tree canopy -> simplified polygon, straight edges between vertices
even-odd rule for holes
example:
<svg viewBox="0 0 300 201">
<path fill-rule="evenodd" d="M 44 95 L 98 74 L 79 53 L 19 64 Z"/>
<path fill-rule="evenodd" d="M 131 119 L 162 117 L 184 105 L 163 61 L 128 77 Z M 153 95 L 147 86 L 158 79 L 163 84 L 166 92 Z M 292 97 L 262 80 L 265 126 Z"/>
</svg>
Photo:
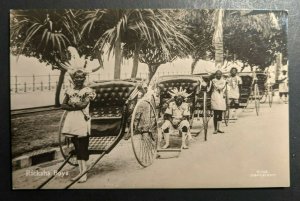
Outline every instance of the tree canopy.
<svg viewBox="0 0 300 201">
<path fill-rule="evenodd" d="M 285 60 L 287 59 L 287 50 L 286 46 L 287 42 L 286 21 L 287 23 L 285 12 L 278 11 L 270 12 L 265 11 L 263 12 L 256 12 L 247 14 L 236 11 L 225 11 L 224 28 L 224 50 L 229 53 L 225 56 L 227 61 L 232 61 L 237 60 L 241 61 L 244 65 L 243 67 L 249 66 L 251 67 L 256 66 L 263 70 L 274 62 L 278 52 L 283 53 Z"/>
<path fill-rule="evenodd" d="M 185 16 L 182 21 L 185 25 L 183 32 L 187 36 L 188 36 L 193 43 L 193 46 L 190 46 L 187 51 L 187 55 L 192 57 L 193 61 L 191 68 L 192 73 L 193 72 L 196 64 L 200 59 L 213 59 L 214 52 L 215 52 L 212 41 L 213 39 L 214 26 L 213 21 L 213 17 L 214 11 L 206 9 L 202 10 L 196 9 L 189 10 L 185 10 Z"/>
<path fill-rule="evenodd" d="M 66 61 L 68 58 L 67 47 L 71 45 L 77 47 L 79 41 L 78 28 L 78 24 L 76 20 L 76 12 L 69 10 L 43 10 L 43 12 L 40 10 L 12 10 L 10 19 L 11 31 L 10 39 L 11 49 L 11 53 L 15 55 L 22 55 L 37 58 L 40 62 L 44 62 L 51 65 L 54 68 L 60 69 L 59 65 L 57 61 Z"/>
<path fill-rule="evenodd" d="M 29 57 L 34 57 L 40 61 L 52 66 L 52 69 L 60 69 L 60 74 L 55 97 L 55 105 L 60 106 L 59 97 L 66 70 L 61 64 L 69 60 L 70 58 L 70 52 L 66 49 L 70 46 L 75 47 L 78 51 L 78 52 L 87 56 L 91 56 L 94 51 L 90 48 L 93 41 L 83 38 L 82 40 L 79 31 L 81 28 L 80 20 L 81 14 L 81 10 L 61 9 L 63 10 L 52 10 L 45 9 L 43 10 L 12 10 L 10 20 L 10 43 L 11 53 L 18 56 L 23 55 Z"/>
<path fill-rule="evenodd" d="M 286 27 L 287 19 L 286 12 L 280 11 L 253 11 L 225 10 L 222 21 L 223 33 L 223 48 L 222 52 L 223 56 L 226 61 L 240 61 L 244 64 L 243 68 L 247 66 L 251 67 L 256 66 L 263 70 L 274 62 L 277 53 L 283 53 L 283 60 L 286 64 L 287 58 L 287 32 Z M 216 29 L 216 16 L 217 10 L 202 10 L 192 9 L 187 11 L 186 17 L 184 21 L 187 25 L 184 32 L 193 42 L 193 48 L 189 48 L 188 55 L 192 57 L 193 61 L 191 68 L 192 73 L 199 59 L 214 60 L 216 50 L 213 43 L 213 36 Z"/>
<path fill-rule="evenodd" d="M 138 62 L 146 63 L 149 67 L 150 77 L 152 77 L 160 65 L 178 58 L 191 56 L 194 61 L 192 65 L 192 71 L 199 59 L 213 60 L 216 52 L 213 42 L 213 36 L 216 29 L 215 20 L 216 10 L 182 9 L 100 9 L 78 10 L 73 9 L 51 10 L 11 10 L 11 33 L 10 37 L 11 47 L 11 53 L 15 55 L 23 55 L 36 58 L 40 61 L 49 64 L 55 69 L 63 70 L 59 62 L 65 62 L 69 56 L 67 46 L 74 46 L 80 54 L 93 59 L 98 59 L 101 64 L 104 47 L 108 47 L 108 54 L 115 53 L 115 63 L 116 79 L 120 78 L 121 58 L 134 58 L 132 77 L 136 76 Z M 257 66 L 262 69 L 270 65 L 275 59 L 277 53 L 283 53 L 283 62 L 287 61 L 286 13 L 279 11 L 238 11 L 231 10 L 225 11 L 222 21 L 224 50 L 225 54 L 225 60 L 230 61 L 240 60 L 246 66 Z"/>
<path fill-rule="evenodd" d="M 136 75 L 138 62 L 140 56 L 145 55 L 145 52 L 149 52 L 147 48 L 155 48 L 161 52 L 160 58 L 164 57 L 165 62 L 174 56 L 174 49 L 178 50 L 185 46 L 189 39 L 182 32 L 181 26 L 178 22 L 183 10 L 139 9 L 106 9 L 102 10 L 96 9 L 83 12 L 85 16 L 83 19 L 84 22 L 82 34 L 91 40 L 96 42 L 94 46 L 95 49 L 102 49 L 107 44 L 109 48 L 108 53 L 114 52 L 119 57 L 116 62 L 120 60 L 122 57 L 129 58 L 133 57 L 135 61 L 133 68 L 134 73 L 132 75 Z M 120 66 L 115 66 L 116 71 L 120 70 Z M 119 78 L 119 74 L 114 77 Z"/>
</svg>

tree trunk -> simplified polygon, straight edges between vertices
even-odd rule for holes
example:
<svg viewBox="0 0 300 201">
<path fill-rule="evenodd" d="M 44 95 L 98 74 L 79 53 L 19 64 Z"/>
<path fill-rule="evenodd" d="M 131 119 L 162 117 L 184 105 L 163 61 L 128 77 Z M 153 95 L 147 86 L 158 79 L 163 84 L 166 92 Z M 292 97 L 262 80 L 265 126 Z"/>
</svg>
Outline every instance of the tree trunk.
<svg viewBox="0 0 300 201">
<path fill-rule="evenodd" d="M 275 66 L 275 80 L 278 80 L 278 76 L 279 77 L 282 66 L 282 53 L 277 53 L 275 63 L 276 61 Z"/>
<path fill-rule="evenodd" d="M 150 83 L 152 78 L 153 78 L 153 77 L 157 70 L 160 65 L 156 64 L 155 65 L 149 64 L 148 65 L 149 72 L 148 75 L 148 83 Z"/>
<path fill-rule="evenodd" d="M 221 67 L 223 64 L 223 43 L 215 43 L 215 62 L 217 67 Z"/>
<path fill-rule="evenodd" d="M 197 58 L 193 60 L 191 67 L 191 73 L 192 75 L 194 71 L 197 63 L 198 63 L 199 59 L 200 58 Z"/>
<path fill-rule="evenodd" d="M 114 50 L 115 54 L 115 64 L 114 75 L 114 79 L 120 79 L 121 75 L 121 61 L 122 57 L 121 46 L 121 40 L 120 36 L 117 36 L 117 38 L 115 42 L 115 46 Z"/>
<path fill-rule="evenodd" d="M 137 45 L 135 45 L 135 49 L 133 55 L 133 66 L 131 76 L 131 78 L 136 78 L 138 70 L 139 56 L 139 46 Z"/>
<path fill-rule="evenodd" d="M 216 12 L 215 19 L 215 28 L 214 39 L 213 43 L 215 48 L 215 62 L 216 66 L 220 68 L 223 64 L 224 59 L 224 55 L 223 38 L 223 19 L 224 11 L 221 9 L 220 9 Z"/>
<path fill-rule="evenodd" d="M 60 107 L 60 95 L 61 89 L 63 84 L 66 71 L 67 70 L 62 70 L 64 69 L 60 70 L 59 80 L 58 80 L 55 96 L 55 107 Z"/>
</svg>

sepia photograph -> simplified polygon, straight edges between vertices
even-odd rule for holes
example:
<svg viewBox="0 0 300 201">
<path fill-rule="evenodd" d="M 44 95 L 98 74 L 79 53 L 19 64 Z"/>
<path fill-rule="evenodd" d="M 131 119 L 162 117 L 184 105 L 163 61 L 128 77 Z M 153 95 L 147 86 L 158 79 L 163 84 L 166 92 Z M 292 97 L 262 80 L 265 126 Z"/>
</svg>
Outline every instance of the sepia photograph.
<svg viewBox="0 0 300 201">
<path fill-rule="evenodd" d="M 10 9 L 10 84 L 11 166 L 12 188 L 16 190 L 27 189 L 105 189 L 244 188 L 290 187 L 289 132 L 289 78 L 287 38 L 288 14 L 287 10 L 237 10 L 215 9 L 112 9 Z"/>
</svg>

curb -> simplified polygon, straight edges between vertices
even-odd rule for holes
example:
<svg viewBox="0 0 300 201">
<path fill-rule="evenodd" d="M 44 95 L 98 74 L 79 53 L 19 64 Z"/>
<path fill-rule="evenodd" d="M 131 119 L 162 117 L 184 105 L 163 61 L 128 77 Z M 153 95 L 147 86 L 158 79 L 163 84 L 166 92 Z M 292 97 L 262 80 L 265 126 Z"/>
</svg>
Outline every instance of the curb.
<svg viewBox="0 0 300 201">
<path fill-rule="evenodd" d="M 24 155 L 18 157 L 13 159 L 12 162 L 12 169 L 13 171 L 33 166 L 39 164 L 51 161 L 56 160 L 63 158 L 59 148 L 51 148 L 49 149 L 45 149 L 34 151 Z"/>
</svg>

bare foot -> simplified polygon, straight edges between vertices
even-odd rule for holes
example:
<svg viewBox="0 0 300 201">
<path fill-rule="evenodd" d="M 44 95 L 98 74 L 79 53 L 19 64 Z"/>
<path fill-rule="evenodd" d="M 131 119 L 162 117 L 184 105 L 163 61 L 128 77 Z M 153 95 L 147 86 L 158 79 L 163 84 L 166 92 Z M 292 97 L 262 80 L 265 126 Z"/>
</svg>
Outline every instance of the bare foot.
<svg viewBox="0 0 300 201">
<path fill-rule="evenodd" d="M 77 180 L 80 176 L 82 174 L 79 173 L 78 175 L 72 178 L 71 177 L 71 181 L 73 181 Z"/>
<path fill-rule="evenodd" d="M 78 183 L 83 183 L 87 181 L 87 175 L 86 174 L 84 175 L 79 179 Z"/>
<path fill-rule="evenodd" d="M 186 145 L 182 145 L 182 149 L 188 149 L 188 146 Z"/>
<path fill-rule="evenodd" d="M 191 134 L 186 135 L 188 136 L 188 140 L 191 141 L 195 140 L 194 139 Z"/>
</svg>

